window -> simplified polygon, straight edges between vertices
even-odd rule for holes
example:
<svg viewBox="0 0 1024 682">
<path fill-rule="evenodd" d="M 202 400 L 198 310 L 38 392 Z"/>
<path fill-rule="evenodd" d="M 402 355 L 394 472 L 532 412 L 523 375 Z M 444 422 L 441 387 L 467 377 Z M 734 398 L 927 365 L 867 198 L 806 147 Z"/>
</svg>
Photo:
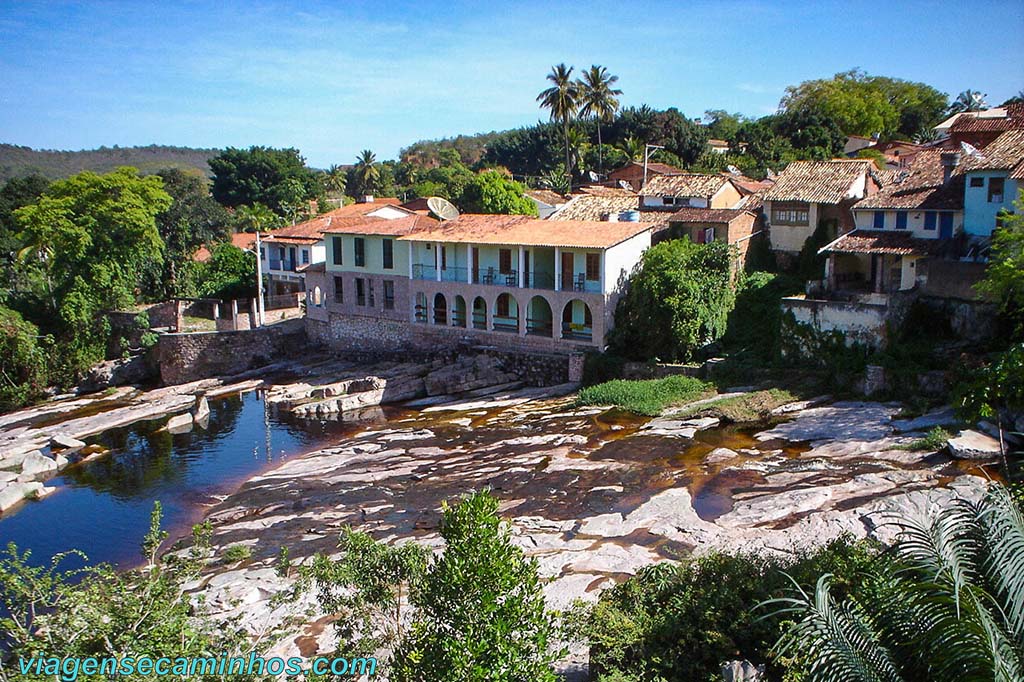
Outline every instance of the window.
<svg viewBox="0 0 1024 682">
<path fill-rule="evenodd" d="M 384 304 L 384 308 L 387 310 L 394 310 L 395 304 L 394 281 L 388 280 L 383 280 Z"/>
<path fill-rule="evenodd" d="M 343 244 L 342 237 L 338 236 L 334 236 L 332 239 L 332 249 L 333 263 L 336 265 L 343 265 Z"/>
<path fill-rule="evenodd" d="M 772 212 L 772 224 L 803 226 L 809 225 L 809 210 L 807 204 L 797 203 L 799 204 L 779 204 L 773 205 Z"/>
<path fill-rule="evenodd" d="M 447 270 L 446 248 L 447 247 L 441 246 L 441 270 Z"/>
<path fill-rule="evenodd" d="M 357 236 L 354 240 L 354 264 L 358 267 L 365 267 L 365 239 Z"/>
<path fill-rule="evenodd" d="M 512 254 L 511 249 L 499 249 L 499 270 L 500 274 L 512 274 Z"/>
<path fill-rule="evenodd" d="M 507 318 L 510 317 L 510 297 L 507 295 L 503 295 L 498 297 L 496 304 L 496 315 L 499 317 L 503 317 Z"/>
<path fill-rule="evenodd" d="M 600 281 L 600 253 L 586 253 L 586 279 L 592 281 Z"/>
<path fill-rule="evenodd" d="M 979 188 L 984 186 L 984 177 L 971 177 L 970 180 L 970 187 L 975 188 Z"/>
<path fill-rule="evenodd" d="M 702 230 L 703 244 L 711 243 L 715 241 L 715 227 L 707 227 Z"/>
<path fill-rule="evenodd" d="M 343 278 L 340 276 L 333 276 L 334 286 L 334 301 L 339 304 L 343 303 Z"/>
<path fill-rule="evenodd" d="M 885 215 L 884 211 L 875 211 L 873 217 L 873 229 L 884 229 Z"/>
<path fill-rule="evenodd" d="M 1004 185 L 1005 179 L 1000 177 L 993 177 L 989 179 L 988 188 L 988 203 L 1002 203 L 1004 194 Z"/>
<path fill-rule="evenodd" d="M 301 253 L 302 263 L 303 264 L 309 264 L 309 250 L 307 249 L 302 249 Z"/>
<path fill-rule="evenodd" d="M 359 306 L 366 306 L 366 301 L 365 280 L 362 278 L 355 278 L 356 290 L 356 304 Z"/>
<path fill-rule="evenodd" d="M 929 231 L 933 231 L 936 229 L 937 219 L 937 213 L 933 211 L 925 212 L 924 223 L 924 229 Z"/>
<path fill-rule="evenodd" d="M 908 215 L 906 211 L 898 211 L 896 214 L 896 230 L 907 230 Z"/>
<path fill-rule="evenodd" d="M 383 239 L 383 269 L 394 269 L 393 248 L 393 239 Z"/>
<path fill-rule="evenodd" d="M 369 301 L 368 303 L 370 308 L 375 307 L 374 285 L 374 281 L 371 279 L 368 280 Z"/>
</svg>

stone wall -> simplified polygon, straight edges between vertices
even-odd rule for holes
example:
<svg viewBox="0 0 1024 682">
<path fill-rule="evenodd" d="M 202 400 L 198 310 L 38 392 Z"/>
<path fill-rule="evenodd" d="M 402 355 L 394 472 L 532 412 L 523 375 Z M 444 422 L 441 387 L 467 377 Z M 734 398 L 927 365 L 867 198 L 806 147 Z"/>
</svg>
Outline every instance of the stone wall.
<svg viewBox="0 0 1024 682">
<path fill-rule="evenodd" d="M 807 325 L 819 332 L 839 331 L 845 334 L 848 343 L 860 343 L 874 347 L 884 346 L 886 342 L 886 324 L 889 312 L 887 304 L 818 300 L 792 297 L 781 300 L 783 311 L 791 312 L 796 323 Z"/>
<path fill-rule="evenodd" d="M 959 338 L 972 342 L 985 342 L 994 338 L 996 334 L 996 317 L 997 309 L 995 305 L 976 301 L 960 300 L 949 298 L 939 298 L 928 296 L 921 296 L 918 301 L 940 316 L 948 320 L 953 331 Z"/>
<path fill-rule="evenodd" d="M 234 374 L 264 365 L 302 351 L 306 346 L 304 323 L 299 320 L 289 320 L 271 326 L 250 330 L 161 335 L 157 347 L 161 380 L 166 385 L 178 384 L 212 376 Z"/>
</svg>

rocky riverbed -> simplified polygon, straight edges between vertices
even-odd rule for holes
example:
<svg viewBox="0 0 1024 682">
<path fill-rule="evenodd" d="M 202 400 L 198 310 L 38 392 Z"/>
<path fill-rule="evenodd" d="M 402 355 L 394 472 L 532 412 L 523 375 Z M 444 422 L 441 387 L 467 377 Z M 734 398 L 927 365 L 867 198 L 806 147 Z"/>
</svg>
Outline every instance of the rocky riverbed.
<svg viewBox="0 0 1024 682">
<path fill-rule="evenodd" d="M 317 552 L 333 553 L 340 528 L 353 525 L 383 539 L 440 545 L 437 529 L 441 504 L 474 489 L 490 488 L 501 500 L 501 512 L 511 523 L 518 543 L 540 563 L 550 607 L 563 608 L 576 599 L 595 600 L 600 591 L 649 564 L 717 549 L 789 553 L 844 534 L 885 537 L 881 515 L 887 510 L 939 503 L 955 494 L 975 498 L 984 491 L 986 476 L 976 463 L 959 462 L 934 452 L 916 452 L 901 448 L 921 435 L 929 420 L 921 420 L 920 427 L 893 419 L 901 407 L 895 404 L 813 401 L 784 406 L 774 421 L 755 427 L 721 426 L 716 419 L 665 416 L 652 420 L 600 408 L 574 409 L 571 385 L 546 389 L 512 388 L 481 399 L 457 402 L 420 401 L 416 409 L 253 478 L 209 511 L 217 553 L 232 545 L 250 546 L 253 557 L 242 564 L 216 567 L 192 586 L 221 617 L 238 617 L 256 636 L 268 633 L 290 616 L 306 622 L 274 645 L 274 653 L 311 655 L 333 645 L 326 617 L 310 611 L 311 601 L 285 607 L 270 600 L 289 584 L 273 572 L 274 560 L 283 545 L 298 562 Z"/>
</svg>

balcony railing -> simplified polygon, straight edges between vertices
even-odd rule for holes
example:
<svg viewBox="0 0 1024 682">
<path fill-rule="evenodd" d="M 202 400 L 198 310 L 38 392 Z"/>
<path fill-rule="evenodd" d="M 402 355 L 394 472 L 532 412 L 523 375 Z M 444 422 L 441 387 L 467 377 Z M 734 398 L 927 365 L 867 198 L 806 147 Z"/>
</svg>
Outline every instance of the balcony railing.
<svg viewBox="0 0 1024 682">
<path fill-rule="evenodd" d="M 295 271 L 296 264 L 295 260 L 279 259 L 270 258 L 269 265 L 270 270 L 286 271 L 293 272 Z"/>
<path fill-rule="evenodd" d="M 472 270 L 472 283 L 479 284 L 519 288 L 519 270 L 501 272 L 499 268 L 487 267 Z M 564 277 L 560 287 L 564 291 L 575 291 L 593 293 L 601 293 L 600 281 L 586 279 L 584 273 L 575 273 L 575 277 Z M 523 274 L 523 288 L 547 290 L 555 290 L 555 274 L 547 272 L 528 272 Z M 466 283 L 470 272 L 468 268 L 460 266 L 449 266 L 441 269 L 441 281 L 446 282 Z M 413 280 L 437 281 L 437 270 L 432 264 L 414 264 L 412 270 Z"/>
<path fill-rule="evenodd" d="M 591 341 L 593 337 L 592 327 L 583 325 L 562 322 L 562 338 L 583 341 Z"/>
</svg>

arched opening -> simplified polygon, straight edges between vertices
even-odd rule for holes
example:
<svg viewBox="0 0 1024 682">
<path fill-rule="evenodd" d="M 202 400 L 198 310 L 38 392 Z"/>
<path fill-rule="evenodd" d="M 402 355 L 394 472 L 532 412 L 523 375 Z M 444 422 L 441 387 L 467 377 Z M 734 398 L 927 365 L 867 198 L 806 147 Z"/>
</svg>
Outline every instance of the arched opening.
<svg viewBox="0 0 1024 682">
<path fill-rule="evenodd" d="M 527 313 L 527 334 L 532 335 L 551 337 L 553 336 L 553 317 L 551 308 L 548 302 L 543 296 L 537 295 L 529 301 Z"/>
<path fill-rule="evenodd" d="M 495 309 L 491 327 L 495 331 L 518 333 L 520 313 L 518 303 L 514 297 L 507 293 L 502 293 L 497 298 L 495 304 Z"/>
<path fill-rule="evenodd" d="M 573 299 L 564 307 L 562 315 L 562 338 L 583 341 L 593 341 L 593 323 L 592 312 L 586 303 L 577 299 Z"/>
<path fill-rule="evenodd" d="M 483 330 L 487 330 L 487 305 L 483 297 L 478 296 L 473 300 L 472 319 L 472 325 L 474 329 Z"/>
<path fill-rule="evenodd" d="M 316 286 L 313 291 L 313 304 L 318 307 L 321 306 L 322 300 L 322 293 L 320 287 Z"/>
<path fill-rule="evenodd" d="M 414 322 L 421 323 L 426 323 L 428 319 L 427 304 L 426 294 L 419 292 L 415 295 L 414 304 Z"/>
<path fill-rule="evenodd" d="M 447 325 L 448 321 L 448 311 L 447 302 L 443 294 L 437 293 L 434 298 L 433 303 L 433 324 L 438 325 Z"/>
<path fill-rule="evenodd" d="M 452 326 L 465 328 L 467 325 L 467 309 L 465 299 L 460 295 L 456 295 L 453 303 L 452 318 Z"/>
</svg>

